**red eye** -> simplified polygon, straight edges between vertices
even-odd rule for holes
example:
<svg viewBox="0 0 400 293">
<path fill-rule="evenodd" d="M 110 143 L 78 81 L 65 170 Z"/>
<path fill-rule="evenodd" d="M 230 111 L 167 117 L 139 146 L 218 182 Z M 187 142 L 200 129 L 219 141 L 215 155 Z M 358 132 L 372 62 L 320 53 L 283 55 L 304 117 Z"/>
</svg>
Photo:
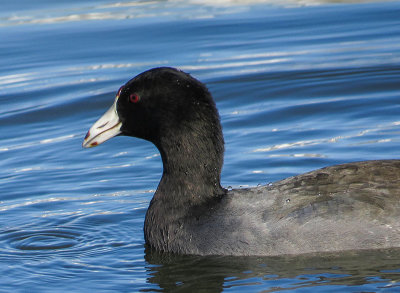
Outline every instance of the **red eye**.
<svg viewBox="0 0 400 293">
<path fill-rule="evenodd" d="M 130 102 L 132 103 L 136 103 L 140 101 L 140 98 L 138 94 L 134 93 L 132 94 L 130 94 L 129 99 Z"/>
</svg>

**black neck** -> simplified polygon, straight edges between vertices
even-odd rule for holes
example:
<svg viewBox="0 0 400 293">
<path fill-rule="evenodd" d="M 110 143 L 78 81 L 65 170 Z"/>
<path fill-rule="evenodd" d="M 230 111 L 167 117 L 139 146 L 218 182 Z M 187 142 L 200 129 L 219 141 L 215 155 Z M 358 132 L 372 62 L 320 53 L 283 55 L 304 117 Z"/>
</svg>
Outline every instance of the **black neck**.
<svg viewBox="0 0 400 293">
<path fill-rule="evenodd" d="M 216 128 L 213 134 L 207 135 L 204 131 L 199 134 L 191 135 L 186 134 L 179 137 L 175 132 L 174 140 L 171 140 L 171 136 L 161 139 L 158 147 L 160 151 L 163 163 L 163 174 L 157 191 L 154 196 L 154 200 L 161 200 L 181 209 L 184 207 L 184 209 L 203 204 L 211 199 L 220 197 L 224 193 L 224 189 L 220 186 L 220 177 L 223 160 L 223 146 L 222 133 L 219 133 L 220 128 Z"/>
<path fill-rule="evenodd" d="M 220 176 L 223 159 L 223 144 L 222 133 L 218 127 L 216 135 L 204 136 L 188 135 L 176 136 L 167 136 L 156 144 L 160 151 L 163 163 L 163 175 L 156 192 L 147 211 L 144 230 L 146 242 L 158 250 L 177 251 L 181 245 L 180 241 L 185 241 L 191 236 L 183 229 L 187 228 L 182 223 L 190 223 L 206 213 L 219 203 L 226 191 L 220 184 Z M 172 141 L 171 137 L 178 138 Z"/>
</svg>

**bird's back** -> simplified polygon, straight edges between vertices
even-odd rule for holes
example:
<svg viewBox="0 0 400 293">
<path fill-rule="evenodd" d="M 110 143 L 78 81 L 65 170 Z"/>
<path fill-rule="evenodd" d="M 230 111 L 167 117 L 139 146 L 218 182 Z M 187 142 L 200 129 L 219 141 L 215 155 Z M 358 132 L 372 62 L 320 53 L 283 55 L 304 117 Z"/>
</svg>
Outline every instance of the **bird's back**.
<svg viewBox="0 0 400 293">
<path fill-rule="evenodd" d="M 294 254 L 327 251 L 334 251 L 358 249 L 369 249 L 391 247 L 400 247 L 400 160 L 382 160 L 351 163 L 329 167 L 285 179 L 266 186 L 229 191 L 216 210 L 211 211 L 193 224 L 191 231 L 196 231 L 192 236 L 193 244 L 198 244 L 199 254 L 265 255 Z"/>
</svg>

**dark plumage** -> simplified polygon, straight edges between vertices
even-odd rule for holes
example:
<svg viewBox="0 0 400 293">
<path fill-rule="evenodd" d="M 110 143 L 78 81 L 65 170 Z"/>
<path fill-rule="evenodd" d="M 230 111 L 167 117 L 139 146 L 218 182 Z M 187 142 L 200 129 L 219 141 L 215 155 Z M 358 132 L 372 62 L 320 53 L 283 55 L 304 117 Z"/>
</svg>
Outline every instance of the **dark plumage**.
<svg viewBox="0 0 400 293">
<path fill-rule="evenodd" d="M 84 141 L 84 147 L 95 146 L 118 134 L 143 138 L 155 144 L 160 152 L 163 163 L 163 175 L 146 214 L 144 229 L 146 242 L 157 250 L 184 254 L 217 255 L 271 255 L 308 253 L 313 252 L 400 247 L 400 160 L 388 160 L 359 162 L 329 167 L 286 179 L 266 186 L 227 191 L 220 184 L 220 175 L 223 161 L 224 143 L 218 112 L 209 91 L 203 84 L 184 72 L 171 68 L 155 68 L 139 75 L 128 82 L 121 89 L 112 108 L 92 126 Z"/>
</svg>

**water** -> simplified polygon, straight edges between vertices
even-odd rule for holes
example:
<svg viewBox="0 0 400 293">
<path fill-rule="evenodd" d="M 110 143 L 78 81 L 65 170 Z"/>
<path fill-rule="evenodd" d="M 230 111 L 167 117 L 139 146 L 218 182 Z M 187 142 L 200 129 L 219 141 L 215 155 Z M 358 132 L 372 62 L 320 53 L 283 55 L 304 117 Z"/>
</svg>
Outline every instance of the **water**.
<svg viewBox="0 0 400 293">
<path fill-rule="evenodd" d="M 2 0 L 0 14 L 0 280 L 0 292 L 138 292 L 178 291 L 183 292 L 271 292 L 276 291 L 323 292 L 400 292 L 400 251 L 393 250 L 308 256 L 290 256 L 269 258 L 251 257 L 187 257 L 155 254 L 145 250 L 142 227 L 146 209 L 160 178 L 162 168 L 158 151 L 150 143 L 132 138 L 118 137 L 97 148 L 86 150 L 81 148 L 83 137 L 90 126 L 110 105 L 119 86 L 135 75 L 151 67 L 174 66 L 189 72 L 207 84 L 215 98 L 221 115 L 226 143 L 226 153 L 222 179 L 224 187 L 256 186 L 329 165 L 357 160 L 399 158 L 400 132 L 400 2 L 336 3 L 325 1 L 286 1 L 276 5 L 267 1 L 78 1 L 16 1 Z"/>
</svg>

